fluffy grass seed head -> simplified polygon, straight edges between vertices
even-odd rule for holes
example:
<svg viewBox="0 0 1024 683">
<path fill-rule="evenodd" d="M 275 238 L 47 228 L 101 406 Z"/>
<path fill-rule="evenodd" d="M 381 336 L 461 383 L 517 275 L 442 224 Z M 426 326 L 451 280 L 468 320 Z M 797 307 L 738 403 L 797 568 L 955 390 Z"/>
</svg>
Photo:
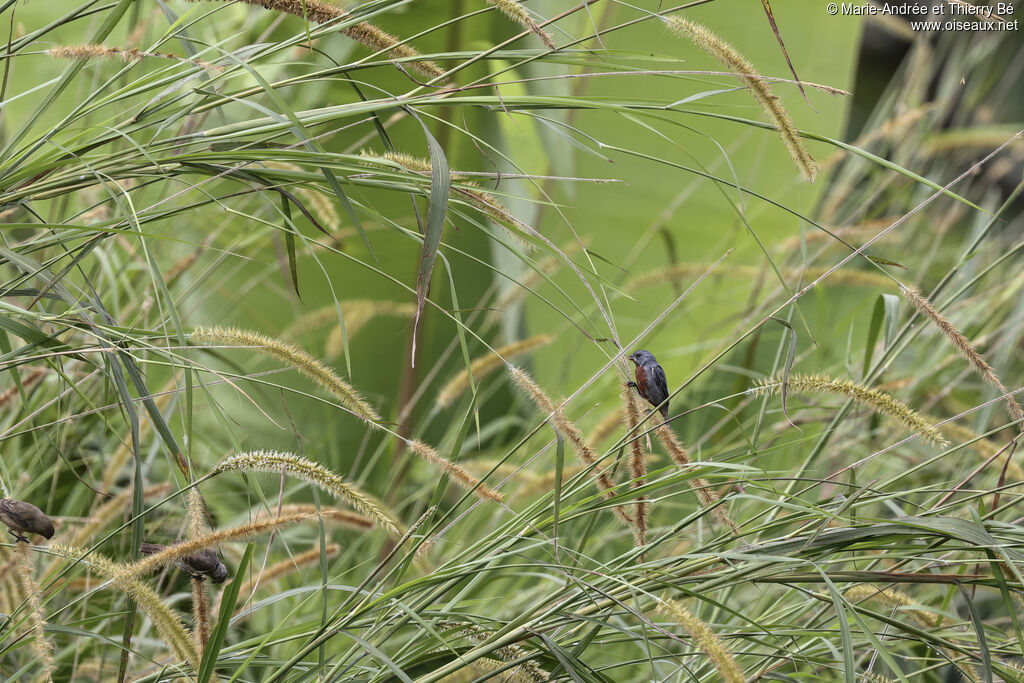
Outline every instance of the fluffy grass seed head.
<svg viewBox="0 0 1024 683">
<path fill-rule="evenodd" d="M 30 628 L 34 633 L 32 648 L 36 655 L 39 678 L 49 683 L 53 680 L 54 663 L 52 653 L 52 647 L 45 637 L 44 628 L 45 621 L 42 610 L 42 603 L 40 589 L 35 580 L 33 563 L 27 543 L 16 543 L 17 565 L 16 573 L 21 589 L 29 607 L 29 612 L 28 616 Z"/>
<path fill-rule="evenodd" d="M 340 29 L 342 33 L 351 39 L 375 51 L 385 53 L 392 59 L 410 60 L 411 65 L 423 74 L 431 78 L 443 77 L 444 72 L 439 66 L 427 60 L 418 60 L 419 53 L 411 47 L 401 44 L 399 40 L 369 22 L 360 22 Z M 350 16 L 349 12 L 322 0 L 242 0 L 247 4 L 304 18 L 318 24 L 344 20 Z"/>
<path fill-rule="evenodd" d="M 311 208 L 312 212 L 327 229 L 333 233 L 340 229 L 341 225 L 340 219 L 330 194 L 324 192 L 313 186 L 305 185 L 298 188 L 297 193 L 307 201 Z M 268 169 L 277 169 L 291 171 L 302 172 L 303 168 L 298 165 L 286 162 L 265 160 L 260 163 Z M 288 336 L 282 333 L 282 337 Z"/>
<path fill-rule="evenodd" d="M 927 611 L 917 602 L 904 593 L 894 588 L 878 588 L 874 586 L 864 584 L 860 584 L 850 588 L 844 592 L 844 596 L 851 601 L 858 601 L 865 600 L 871 602 L 881 603 L 906 609 L 910 611 L 913 618 L 918 624 L 927 627 L 935 627 L 938 623 L 938 616 Z"/>
<path fill-rule="evenodd" d="M 549 49 L 553 50 L 557 49 L 552 37 L 537 24 L 522 5 L 516 0 L 487 0 L 487 2 L 495 7 L 512 20 L 518 23 L 538 36 L 538 37 Z"/>
<path fill-rule="evenodd" d="M 307 551 L 298 554 L 267 567 L 258 577 L 259 584 L 263 585 L 288 575 L 306 566 L 319 563 L 322 549 L 318 546 Z M 248 595 L 252 593 L 256 585 L 256 579 L 244 581 L 239 589 L 238 595 Z M 340 553 L 341 547 L 337 544 L 330 544 L 324 548 L 324 553 L 327 558 L 332 558 Z"/>
<path fill-rule="evenodd" d="M 742 671 L 729 651 L 707 623 L 701 620 L 686 608 L 682 602 L 669 599 L 658 599 L 658 611 L 675 620 L 692 639 L 696 645 L 709 657 L 726 683 L 745 683 L 746 679 Z"/>
<path fill-rule="evenodd" d="M 920 313 L 930 320 L 950 342 L 958 352 L 986 382 L 1005 395 L 1008 410 L 1012 418 L 1016 421 L 1024 420 L 1024 410 L 1000 380 L 991 367 L 963 334 L 935 309 L 931 302 L 915 289 L 903 286 L 900 290 L 908 301 Z M 1017 426 L 1019 431 L 1024 432 L 1024 421 Z"/>
<path fill-rule="evenodd" d="M 630 387 L 623 387 L 622 394 L 624 406 L 624 421 L 628 436 L 630 440 L 629 447 L 630 451 L 629 464 L 633 489 L 644 485 L 647 473 L 646 458 L 641 440 L 635 431 L 641 421 L 641 411 L 634 393 Z M 641 546 L 646 545 L 647 527 L 649 504 L 646 498 L 642 496 L 637 500 L 634 510 L 636 545 Z"/>
<path fill-rule="evenodd" d="M 339 303 L 344 317 L 345 331 L 349 338 L 355 335 L 373 318 L 383 316 L 411 318 L 415 313 L 415 304 L 383 300 L 363 299 L 345 300 Z M 338 358 L 344 351 L 344 340 L 340 324 L 336 324 L 329 334 L 325 344 L 325 356 L 331 360 Z M 337 311 L 334 309 L 333 322 L 338 323 Z"/>
<path fill-rule="evenodd" d="M 813 182 L 818 172 L 814 160 L 806 149 L 795 126 L 779 100 L 771 91 L 764 79 L 741 53 L 706 27 L 679 16 L 669 16 L 666 21 L 670 31 L 689 39 L 697 46 L 735 72 L 741 81 L 772 121 L 796 166 L 808 181 Z"/>
<path fill-rule="evenodd" d="M 345 482 L 341 477 L 324 466 L 297 455 L 284 452 L 259 450 L 237 454 L 224 459 L 214 470 L 214 474 L 229 471 L 255 471 L 277 473 L 284 471 L 313 485 L 343 500 L 392 534 L 398 534 L 398 526 L 392 515 L 368 494 L 354 486 Z"/>
<path fill-rule="evenodd" d="M 788 383 L 789 391 L 797 393 L 827 393 L 844 396 L 870 408 L 876 413 L 886 415 L 900 422 L 919 434 L 924 441 L 944 447 L 949 443 L 938 429 L 923 416 L 889 394 L 845 380 L 833 379 L 823 375 L 800 375 L 794 374 L 789 377 Z M 783 384 L 782 378 L 772 378 L 759 381 L 755 389 L 757 394 L 773 394 L 781 391 Z"/>
<path fill-rule="evenodd" d="M 625 407 L 621 405 L 605 414 L 601 419 L 587 438 L 590 443 L 599 444 L 613 434 L 622 426 L 625 415 Z"/>
<path fill-rule="evenodd" d="M 584 440 L 578 427 L 566 417 L 561 404 L 556 404 L 537 384 L 529 374 L 517 367 L 509 365 L 509 370 L 513 383 L 545 413 L 570 444 L 583 464 L 590 466 L 596 465 L 598 458 L 592 447 Z M 606 499 L 611 500 L 615 498 L 614 483 L 606 470 L 597 468 L 596 485 Z M 636 524 L 632 515 L 621 506 L 616 506 L 612 508 L 622 522 L 632 527 Z"/>
<path fill-rule="evenodd" d="M 711 509 L 713 518 L 716 523 L 729 527 L 734 533 L 739 533 L 739 529 L 735 522 L 730 518 L 720 501 L 719 497 L 708 481 L 699 477 L 689 479 L 689 485 L 696 495 L 702 506 Z M 658 438 L 678 467 L 685 470 L 692 464 L 688 451 L 678 439 L 668 424 L 660 424 L 655 431 Z"/>
<path fill-rule="evenodd" d="M 124 514 L 128 505 L 130 505 L 133 492 L 131 488 L 127 488 L 94 509 L 92 515 L 85 521 L 72 527 L 72 535 L 69 542 L 70 545 L 82 545 L 89 541 L 97 532 L 105 527 L 109 522 L 120 514 Z M 166 494 L 170 487 L 170 482 L 163 482 L 146 487 L 143 492 L 143 498 L 148 499 Z"/>
<path fill-rule="evenodd" d="M 73 560 L 84 557 L 80 562 L 102 576 L 134 600 L 147 615 L 153 623 L 162 640 L 173 650 L 176 656 L 198 668 L 200 658 L 194 642 L 189 636 L 180 618 L 148 585 L 134 576 L 127 566 L 116 563 L 100 553 L 92 552 L 80 547 L 56 544 L 49 549 L 56 554 L 61 555 Z"/>
<path fill-rule="evenodd" d="M 216 547 L 222 543 L 243 540 L 270 533 L 286 526 L 316 520 L 317 514 L 296 514 L 295 515 L 267 518 L 231 528 L 223 529 L 167 546 L 159 552 L 149 555 L 134 563 L 125 566 L 124 572 L 132 577 L 148 575 L 163 566 L 204 549 Z"/>
<path fill-rule="evenodd" d="M 363 531 L 372 529 L 377 525 L 374 520 L 366 516 L 355 513 L 351 511 L 337 508 L 323 507 L 318 508 L 313 504 L 285 504 L 280 507 L 280 516 L 299 515 L 317 515 L 323 519 L 325 523 L 331 523 L 351 529 Z M 273 516 L 277 516 L 278 512 L 275 508 L 272 514 L 268 514 L 264 509 L 257 514 L 257 519 Z"/>
<path fill-rule="evenodd" d="M 472 490 L 479 497 L 489 499 L 495 502 L 502 502 L 503 495 L 487 485 L 472 475 L 463 467 L 443 457 L 434 449 L 428 445 L 418 440 L 412 440 L 407 442 L 410 450 L 423 460 L 437 467 L 449 475 L 453 481 L 463 489 Z"/>
<path fill-rule="evenodd" d="M 376 411 L 358 392 L 323 363 L 305 351 L 288 342 L 252 331 L 233 328 L 214 327 L 198 329 L 189 336 L 194 342 L 217 343 L 251 347 L 260 352 L 293 367 L 312 380 L 337 399 L 343 406 L 375 428 L 380 428 L 377 424 L 381 419 Z"/>
<path fill-rule="evenodd" d="M 178 57 L 173 54 L 166 53 L 142 51 L 136 48 L 123 48 L 115 46 L 95 45 L 73 45 L 71 46 L 56 46 L 46 51 L 53 57 L 63 59 L 119 59 L 125 62 L 138 62 L 146 58 L 160 58 L 189 64 L 213 71 L 223 71 L 224 67 L 203 61 Z"/>
<path fill-rule="evenodd" d="M 625 290 L 631 292 L 648 287 L 663 284 L 678 284 L 689 281 L 708 271 L 711 264 L 691 263 L 680 263 L 653 270 L 632 279 L 625 284 Z M 896 286 L 893 280 L 877 272 L 850 268 L 842 268 L 831 273 L 820 285 L 849 286 L 891 290 Z M 767 274 L 765 269 L 752 266 L 723 266 L 716 270 L 715 276 L 740 278 L 746 280 L 754 280 Z M 785 269 L 781 271 L 784 278 L 791 282 L 803 281 L 808 282 L 816 280 L 830 270 L 829 268 L 815 266 L 799 269 Z"/>
<path fill-rule="evenodd" d="M 470 373 L 476 381 L 493 372 L 505 364 L 505 359 L 512 358 L 550 344 L 554 339 L 553 335 L 541 334 L 500 347 L 493 352 L 489 352 L 475 359 L 471 362 L 469 370 L 463 369 L 445 385 L 438 394 L 436 404 L 441 407 L 447 407 L 470 387 Z"/>
</svg>

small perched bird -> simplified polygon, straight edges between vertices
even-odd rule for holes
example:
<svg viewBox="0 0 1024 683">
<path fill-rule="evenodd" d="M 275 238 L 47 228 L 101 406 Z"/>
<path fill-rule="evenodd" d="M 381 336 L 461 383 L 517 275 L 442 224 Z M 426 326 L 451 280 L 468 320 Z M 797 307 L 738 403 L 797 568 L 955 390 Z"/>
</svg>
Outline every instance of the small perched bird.
<svg viewBox="0 0 1024 683">
<path fill-rule="evenodd" d="M 192 554 L 174 560 L 174 564 L 182 571 L 195 579 L 202 580 L 205 576 L 209 576 L 212 582 L 216 584 L 223 583 L 227 577 L 227 568 L 218 556 L 217 551 L 211 548 L 204 548 Z M 168 547 L 165 545 L 143 542 L 140 547 L 140 552 L 145 555 L 153 555 L 161 552 Z"/>
<path fill-rule="evenodd" d="M 636 382 L 629 382 L 629 386 L 636 388 L 640 395 L 652 405 L 659 408 L 664 419 L 668 420 L 669 398 L 666 376 L 663 369 L 657 361 L 651 352 L 644 350 L 638 350 L 629 356 L 629 360 L 635 364 L 635 372 Z"/>
<path fill-rule="evenodd" d="M 54 527 L 52 521 L 37 507 L 29 503 L 15 499 L 3 498 L 0 502 L 0 520 L 9 528 L 11 533 L 18 541 L 28 543 L 29 539 L 18 532 L 35 533 L 49 540 L 54 534 Z"/>
</svg>

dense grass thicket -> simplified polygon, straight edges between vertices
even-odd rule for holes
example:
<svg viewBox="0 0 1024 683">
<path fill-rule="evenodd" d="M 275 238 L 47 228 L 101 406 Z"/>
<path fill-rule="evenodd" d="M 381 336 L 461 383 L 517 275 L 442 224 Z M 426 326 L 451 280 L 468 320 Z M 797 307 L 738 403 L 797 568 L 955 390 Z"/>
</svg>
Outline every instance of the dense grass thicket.
<svg viewBox="0 0 1024 683">
<path fill-rule="evenodd" d="M 1022 221 L 1022 43 L 1017 32 L 911 33 L 905 23 L 827 15 L 823 3 L 687 3 L 527 0 L 255 0 L 226 3 L 170 0 L 0 2 L 4 55 L 0 85 L 0 477 L 4 496 L 38 505 L 56 524 L 54 537 L 0 542 L 0 679 L 27 681 L 585 681 L 1024 681 L 1024 462 L 1018 448 L 1024 424 L 1024 233 Z M 668 419 L 629 388 L 634 350 L 652 350 L 668 376 Z M 879 75 L 859 49 L 882 36 L 900 47 Z"/>
</svg>

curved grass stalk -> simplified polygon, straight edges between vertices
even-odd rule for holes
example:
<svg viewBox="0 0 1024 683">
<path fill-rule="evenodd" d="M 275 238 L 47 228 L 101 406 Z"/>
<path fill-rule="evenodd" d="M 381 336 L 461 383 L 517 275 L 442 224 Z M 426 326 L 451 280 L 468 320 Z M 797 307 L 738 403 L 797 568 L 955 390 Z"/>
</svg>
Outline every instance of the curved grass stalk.
<svg viewBox="0 0 1024 683">
<path fill-rule="evenodd" d="M 545 412 L 570 444 L 582 462 L 587 466 L 596 466 L 598 458 L 590 445 L 584 440 L 578 427 L 565 416 L 561 406 L 556 404 L 545 394 L 528 373 L 510 364 L 509 371 L 513 381 L 541 410 Z M 606 469 L 596 468 L 595 484 L 607 500 L 613 500 L 616 496 L 613 490 L 615 485 Z M 631 527 L 635 527 L 635 519 L 621 506 L 615 506 L 611 509 L 621 521 Z"/>
<path fill-rule="evenodd" d="M 963 334 L 953 326 L 951 322 L 939 313 L 927 299 L 915 289 L 903 286 L 901 290 L 907 300 L 925 317 L 932 322 L 982 379 L 1004 395 L 1009 413 L 1015 421 L 1024 421 L 1024 415 L 1024 410 L 995 373 L 991 367 Z M 1024 422 L 1018 425 L 1018 431 L 1024 433 Z"/>
<path fill-rule="evenodd" d="M 229 328 L 214 327 L 198 329 L 190 335 L 190 339 L 196 342 L 231 344 L 250 347 L 293 367 L 311 379 L 340 401 L 342 405 L 372 427 L 379 428 L 377 424 L 381 419 L 374 408 L 351 386 L 320 361 L 293 344 L 252 331 Z"/>
<path fill-rule="evenodd" d="M 220 463 L 212 472 L 241 471 L 281 473 L 282 471 L 305 481 L 347 502 L 360 512 L 371 518 L 380 526 L 393 534 L 398 534 L 398 525 L 391 514 L 368 494 L 354 486 L 345 482 L 341 477 L 325 467 L 306 458 L 289 453 L 270 451 L 252 451 L 231 456 Z"/>
<path fill-rule="evenodd" d="M 902 423 L 921 436 L 927 442 L 944 447 L 949 444 L 936 426 L 931 423 L 923 416 L 890 395 L 872 388 L 861 386 L 849 380 L 833 379 L 823 375 L 794 375 L 789 376 L 788 383 L 789 391 L 799 393 L 826 393 L 844 396 L 870 408 L 876 413 L 886 415 Z M 774 394 L 782 391 L 783 378 L 761 379 L 753 391 L 758 394 Z"/>
<path fill-rule="evenodd" d="M 437 467 L 450 476 L 452 481 L 464 489 L 471 490 L 479 497 L 489 499 L 495 502 L 502 502 L 503 495 L 470 474 L 465 468 L 444 458 L 433 448 L 417 440 L 407 441 L 409 450 L 425 461 Z"/>
<path fill-rule="evenodd" d="M 150 587 L 133 575 L 129 566 L 116 563 L 103 555 L 80 547 L 58 544 L 50 547 L 54 553 L 86 565 L 101 575 L 116 587 L 134 600 L 150 618 L 161 638 L 174 652 L 176 656 L 198 667 L 200 657 L 194 642 L 189 636 L 181 620 L 166 603 L 162 601 Z"/>
<path fill-rule="evenodd" d="M 553 335 L 541 334 L 500 347 L 493 352 L 489 352 L 473 360 L 468 370 L 464 368 L 443 387 L 436 398 L 436 404 L 441 407 L 447 407 L 470 387 L 470 375 L 477 381 L 506 364 L 507 360 L 550 344 L 554 339 Z"/>
<path fill-rule="evenodd" d="M 808 181 L 814 182 L 817 172 L 814 160 L 806 149 L 795 126 L 779 100 L 771 91 L 764 79 L 741 53 L 706 27 L 679 16 L 669 16 L 666 21 L 671 31 L 691 39 L 696 45 L 734 71 L 768 116 L 774 123 L 779 134 L 796 166 Z"/>
</svg>

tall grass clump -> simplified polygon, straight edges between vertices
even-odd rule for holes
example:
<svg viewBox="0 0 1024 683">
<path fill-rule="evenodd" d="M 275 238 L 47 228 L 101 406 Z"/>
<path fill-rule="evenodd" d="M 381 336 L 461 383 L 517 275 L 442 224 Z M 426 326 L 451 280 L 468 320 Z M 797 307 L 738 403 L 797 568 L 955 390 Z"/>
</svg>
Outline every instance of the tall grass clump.
<svg viewBox="0 0 1024 683">
<path fill-rule="evenodd" d="M 721 0 L 673 6 L 639 2 L 240 0 L 4 2 L 0 114 L 0 488 L 53 520 L 55 538 L 0 543 L 0 678 L 65 681 L 254 681 L 708 683 L 716 681 L 1006 681 L 1019 679 L 1024 557 L 1020 439 L 1024 335 L 1019 32 L 912 32 L 902 17 L 834 17 L 790 3 L 754 3 L 744 12 Z M 667 420 L 624 384 L 628 354 L 647 348 L 664 368 L 673 411 Z M 229 572 L 220 585 L 179 570 L 197 553 L 216 552 Z M 166 544 L 166 551 L 142 555 L 143 542 Z"/>
</svg>

